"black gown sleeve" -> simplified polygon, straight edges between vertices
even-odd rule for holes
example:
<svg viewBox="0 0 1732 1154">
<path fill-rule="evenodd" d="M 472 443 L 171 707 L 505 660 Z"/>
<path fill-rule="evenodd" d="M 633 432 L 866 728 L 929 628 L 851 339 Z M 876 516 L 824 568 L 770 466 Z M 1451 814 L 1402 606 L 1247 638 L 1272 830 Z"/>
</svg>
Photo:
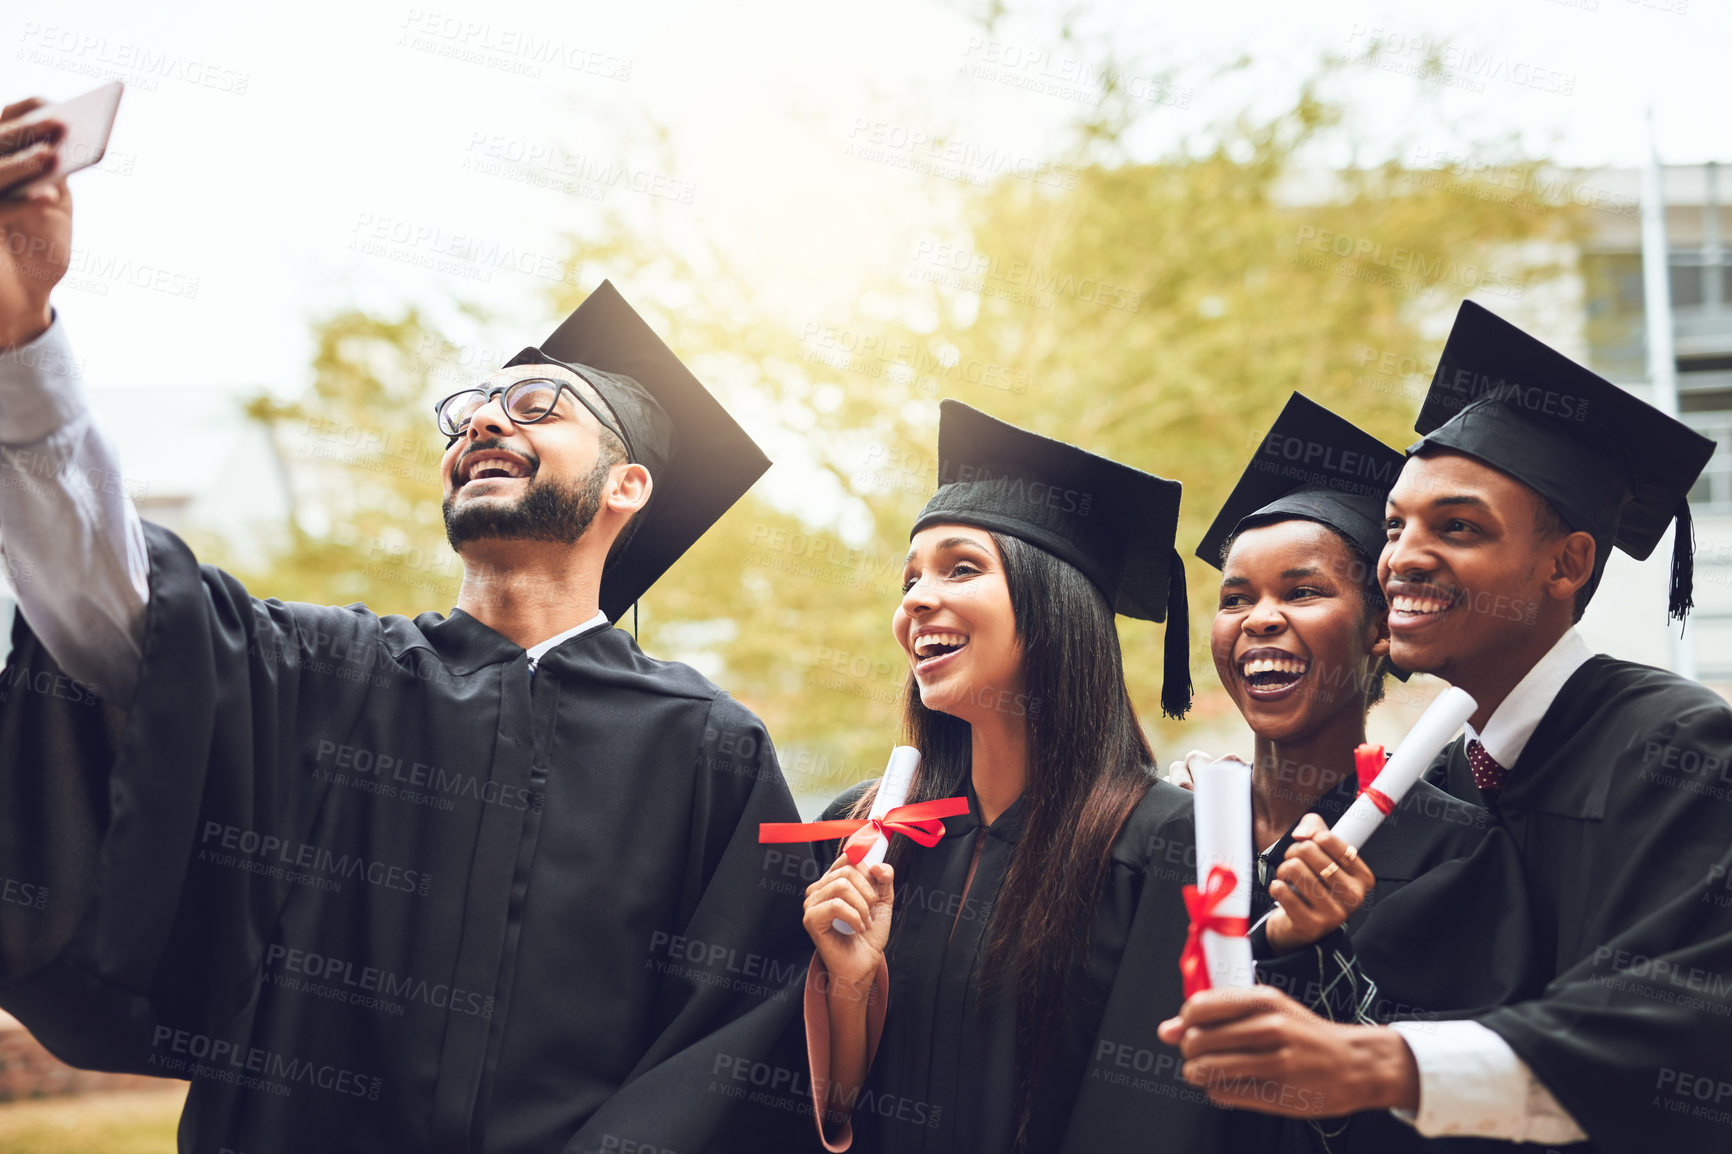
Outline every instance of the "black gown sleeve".
<svg viewBox="0 0 1732 1154">
<path fill-rule="evenodd" d="M 1504 828 L 1493 826 L 1470 854 L 1430 867 L 1371 908 L 1363 923 L 1348 926 L 1352 949 L 1361 972 L 1373 988 L 1360 1020 L 1378 1022 L 1461 1018 L 1537 994 L 1544 981 L 1544 953 L 1535 937 L 1533 906 L 1513 839 Z"/>
<path fill-rule="evenodd" d="M 1607 761 L 1604 776 L 1571 759 L 1572 781 L 1605 793 L 1577 801 L 1589 817 L 1570 821 L 1531 812 L 1524 815 L 1530 869 L 1560 898 L 1559 968 L 1540 996 L 1491 1010 L 1478 1020 L 1503 1037 L 1591 1138 L 1593 1149 L 1628 1154 L 1652 1150 L 1732 1150 L 1732 870 L 1732 711 L 1708 690 L 1650 671 L 1647 680 L 1668 679 L 1676 685 L 1634 700 L 1594 694 L 1599 717 L 1578 726 L 1580 747 Z M 1571 862 L 1569 873 L 1546 863 Z"/>
<path fill-rule="evenodd" d="M 290 882 L 261 870 L 194 867 L 275 838 L 288 845 L 305 838 L 324 788 L 298 768 L 292 734 L 295 718 L 309 702 L 339 722 L 366 707 L 365 673 L 377 643 L 378 619 L 367 612 L 256 600 L 230 576 L 198 564 L 174 534 L 146 524 L 151 574 L 139 688 L 118 738 L 103 724 L 106 708 L 51 688 L 70 684 L 19 617 L 0 722 L 0 771 L 7 800 L 0 824 L 9 875 L 45 879 L 49 901 L 34 923 L 0 905 L 0 1001 L 65 1061 L 90 1068 L 150 1074 L 150 1034 L 160 1023 L 207 1030 L 232 1016 L 251 995 L 267 929 L 285 900 Z"/>
<path fill-rule="evenodd" d="M 149 1007 L 139 994 L 97 983 L 87 974 L 56 963 L 72 943 L 81 919 L 94 900 L 100 876 L 100 841 L 109 819 L 106 773 L 124 718 L 60 668 L 18 614 L 14 619 L 9 660 L 0 673 L 0 839 L 0 1004 L 10 1004 L 21 989 L 62 1004 L 64 1017 L 58 1053 L 73 1064 L 98 1069 L 109 1055 L 107 1047 L 78 1044 L 93 1031 L 143 1030 L 145 1038 L 120 1048 L 128 1051 L 148 1045 Z M 66 772 L 45 772 L 50 765 Z"/>
</svg>

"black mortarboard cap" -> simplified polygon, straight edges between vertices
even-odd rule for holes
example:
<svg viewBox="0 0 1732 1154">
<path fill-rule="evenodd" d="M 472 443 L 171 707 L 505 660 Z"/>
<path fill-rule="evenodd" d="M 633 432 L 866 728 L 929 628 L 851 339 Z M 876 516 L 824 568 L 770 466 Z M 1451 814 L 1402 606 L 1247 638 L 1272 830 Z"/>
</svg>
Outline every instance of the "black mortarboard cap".
<svg viewBox="0 0 1732 1154">
<path fill-rule="evenodd" d="M 1226 544 L 1241 530 L 1296 519 L 1314 521 L 1335 529 L 1353 542 L 1372 581 L 1385 541 L 1386 499 L 1402 468 L 1404 455 L 1331 411 L 1295 392 L 1258 445 L 1255 453 L 1195 553 L 1214 568 L 1222 568 Z M 1410 674 L 1391 666 L 1391 671 L 1404 681 Z"/>
<path fill-rule="evenodd" d="M 1182 485 L 998 420 L 959 401 L 945 399 L 940 406 L 938 489 L 914 523 L 910 536 L 931 524 L 960 523 L 1008 534 L 1043 549 L 1076 567 L 1099 588 L 1114 611 L 1132 617 L 1166 623 L 1162 709 L 1168 716 L 1180 719 L 1189 708 L 1191 694 L 1186 593 L 1182 562 L 1173 547 Z"/>
<path fill-rule="evenodd" d="M 1385 501 L 1404 463 L 1403 454 L 1317 403 L 1295 392 L 1257 447 L 1256 452 L 1199 545 L 1196 555 L 1213 567 L 1221 568 L 1225 544 L 1240 530 L 1290 519 L 1314 520 L 1345 534 L 1374 566 L 1385 542 Z"/>
<path fill-rule="evenodd" d="M 526 348 L 504 366 L 543 363 L 564 366 L 591 383 L 611 411 L 594 415 L 622 438 L 631 461 L 645 466 L 653 480 L 652 500 L 639 514 L 633 536 L 601 580 L 600 604 L 610 621 L 615 621 L 746 492 L 771 464 L 756 444 L 615 289 L 606 280 L 537 348 Z"/>
<path fill-rule="evenodd" d="M 1570 530 L 1590 532 L 1598 546 L 1590 590 L 1597 586 L 1613 544 L 1639 560 L 1648 558 L 1674 517 L 1678 522 L 1673 548 L 1669 614 L 1682 620 L 1692 606 L 1693 531 L 1686 495 L 1714 452 L 1713 441 L 1575 362 L 1475 303 L 1464 301 L 1440 358 L 1434 379 L 1414 428 L 1424 437 L 1408 449 L 1410 456 L 1431 449 L 1454 450 L 1505 472 L 1549 500 Z"/>
</svg>

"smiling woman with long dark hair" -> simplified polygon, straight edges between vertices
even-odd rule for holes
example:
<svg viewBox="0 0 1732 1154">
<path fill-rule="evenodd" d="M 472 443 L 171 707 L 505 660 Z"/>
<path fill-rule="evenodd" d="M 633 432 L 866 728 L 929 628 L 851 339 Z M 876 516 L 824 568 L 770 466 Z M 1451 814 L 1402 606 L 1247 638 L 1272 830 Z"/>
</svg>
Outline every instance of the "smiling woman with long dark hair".
<svg viewBox="0 0 1732 1154">
<path fill-rule="evenodd" d="M 942 840 L 928 849 L 896 836 L 885 863 L 862 872 L 843 857 L 808 889 L 805 923 L 818 948 L 806 994 L 814 1098 L 828 1148 L 894 1152 L 1108 1149 L 1142 1132 L 1144 1149 L 1206 1150 L 1220 1117 L 1178 1080 L 1170 1050 L 1156 1072 L 1154 1027 L 1182 996 L 1177 962 L 1187 924 L 1179 889 L 1195 869 L 1188 797 L 1159 780 L 1124 683 L 1115 613 L 1167 621 L 1165 710 L 1182 715 L 1189 698 L 1183 571 L 1172 548 L 1179 485 L 1007 425 L 949 400 L 942 408 L 940 490 L 915 524 L 891 629 L 910 662 L 904 736 L 924 754 L 909 801 L 967 796 L 971 812 L 945 820 Z M 877 787 L 869 782 L 837 798 L 825 816 L 864 815 Z M 836 933 L 835 918 L 858 932 Z"/>
</svg>

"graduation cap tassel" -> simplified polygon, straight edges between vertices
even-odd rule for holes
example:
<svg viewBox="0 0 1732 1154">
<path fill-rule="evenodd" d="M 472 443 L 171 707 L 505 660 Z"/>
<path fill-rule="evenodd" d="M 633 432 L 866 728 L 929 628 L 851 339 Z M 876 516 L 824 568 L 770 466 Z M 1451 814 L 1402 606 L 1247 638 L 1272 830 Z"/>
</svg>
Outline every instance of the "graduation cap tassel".
<svg viewBox="0 0 1732 1154">
<path fill-rule="evenodd" d="M 1693 607 L 1693 554 L 1695 545 L 1692 519 L 1687 499 L 1680 501 L 1675 514 L 1675 520 L 1668 611 L 1670 618 L 1682 621 Z"/>
<path fill-rule="evenodd" d="M 1175 720 L 1183 720 L 1192 703 L 1192 688 L 1189 649 L 1189 620 L 1185 573 L 1182 559 L 1175 549 L 1173 553 L 1168 584 L 1164 646 L 1164 662 L 1161 707 L 1164 715 Z"/>
</svg>

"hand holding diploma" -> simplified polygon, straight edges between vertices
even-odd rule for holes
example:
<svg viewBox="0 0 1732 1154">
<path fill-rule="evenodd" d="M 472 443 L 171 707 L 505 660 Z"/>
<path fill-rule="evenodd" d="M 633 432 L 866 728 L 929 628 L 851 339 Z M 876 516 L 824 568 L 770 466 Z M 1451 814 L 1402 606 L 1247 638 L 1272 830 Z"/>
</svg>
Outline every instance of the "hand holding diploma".
<svg viewBox="0 0 1732 1154">
<path fill-rule="evenodd" d="M 881 822 L 889 812 L 904 805 L 911 789 L 914 775 L 920 761 L 919 751 L 910 746 L 895 746 L 893 750 L 871 807 L 868 821 Z M 883 862 L 889 844 L 887 832 L 879 832 L 864 855 L 856 864 L 862 871 Z M 855 933 L 854 927 L 839 918 L 832 927 L 839 933 L 850 934 Z"/>
<path fill-rule="evenodd" d="M 867 821 L 849 834 L 849 845 L 820 879 L 807 887 L 803 921 L 835 986 L 862 996 L 881 963 L 890 928 L 894 897 L 893 869 L 882 861 L 888 849 L 888 834 L 878 826 L 891 811 L 905 805 L 920 758 L 918 749 L 897 745 L 893 750 L 874 797 Z M 862 852 L 859 842 L 872 837 Z"/>
<path fill-rule="evenodd" d="M 1325 1020 L 1272 986 L 1259 986 L 1250 990 L 1205 990 L 1188 999 L 1177 1016 L 1162 1023 L 1157 1033 L 1164 1043 L 1178 1047 L 1185 1061 L 1180 1074 L 1191 1084 L 1205 1089 L 1213 1103 L 1290 1117 L 1337 1117 L 1372 1109 L 1418 1109 L 1419 1073 L 1410 1050 L 1397 1032 L 1387 1027 L 1338 1024 Z"/>
<path fill-rule="evenodd" d="M 1293 830 L 1293 841 L 1268 888 L 1277 905 L 1265 923 L 1266 938 L 1276 954 L 1285 954 L 1317 942 L 1341 925 L 1360 908 L 1377 880 L 1355 849 L 1330 830 L 1320 816 L 1307 813 Z"/>
<path fill-rule="evenodd" d="M 1191 919 L 1191 932 L 1181 959 L 1187 996 L 1196 990 L 1214 988 L 1248 988 L 1254 984 L 1253 956 L 1247 933 L 1250 904 L 1252 852 L 1251 768 L 1236 758 L 1227 757 L 1194 769 L 1195 821 L 1197 838 L 1198 884 L 1185 890 L 1185 898 Z"/>
<path fill-rule="evenodd" d="M 843 852 L 822 878 L 808 887 L 803 922 L 832 978 L 846 983 L 869 982 L 883 956 L 893 899 L 893 872 L 883 861 L 891 833 L 899 833 L 924 846 L 935 846 L 944 836 L 943 818 L 968 813 L 969 805 L 966 796 L 906 804 L 921 755 L 913 747 L 894 747 L 867 818 L 836 819 L 804 823 L 767 823 L 760 825 L 760 843 L 804 842 L 845 837 Z"/>
<path fill-rule="evenodd" d="M 1179 1015 L 1160 1025 L 1160 1040 L 1181 1049 L 1185 1080 L 1204 1089 L 1215 1104 L 1292 1117 L 1337 1117 L 1372 1109 L 1418 1109 L 1420 1076 L 1413 1055 L 1399 1034 L 1386 1027 L 1336 1024 L 1325 1020 L 1274 988 L 1230 989 L 1216 987 L 1190 991 Z M 1331 831 L 1323 831 L 1321 819 L 1309 814 L 1295 830 L 1296 840 L 1270 889 L 1282 906 L 1270 919 L 1271 945 L 1275 945 L 1277 919 L 1286 914 L 1297 934 L 1306 930 L 1291 915 L 1302 896 L 1320 921 L 1350 913 L 1338 892 L 1311 903 L 1317 886 L 1375 883 L 1357 853 L 1477 707 L 1470 695 L 1452 687 L 1433 703 L 1375 779 L 1366 783 L 1375 760 L 1366 757 L 1360 797 Z M 1200 870 L 1219 843 L 1215 803 L 1206 803 L 1208 777 L 1198 776 L 1196 805 Z M 1250 825 L 1248 799 L 1241 825 L 1248 839 Z"/>
<path fill-rule="evenodd" d="M 1332 829 L 1347 845 L 1357 848 L 1363 845 L 1424 774 L 1426 770 L 1474 712 L 1478 705 L 1471 696 L 1459 688 L 1450 687 L 1431 704 L 1371 784 L 1363 786 L 1359 797 Z"/>
<path fill-rule="evenodd" d="M 894 874 L 891 866 L 880 862 L 861 869 L 843 855 L 819 879 L 807 887 L 802 921 L 826 969 L 832 988 L 825 992 L 863 1003 L 877 970 L 881 967 L 892 919 L 894 899 Z"/>
<path fill-rule="evenodd" d="M 1307 814 L 1293 832 L 1294 840 L 1268 889 L 1278 906 L 1265 923 L 1269 945 L 1279 955 L 1319 941 L 1360 908 L 1377 879 L 1359 856 L 1359 849 L 1420 779 L 1430 764 L 1477 707 L 1471 696 L 1453 686 L 1432 703 L 1393 757 L 1385 762 L 1381 746 L 1361 745 L 1355 752 L 1360 795 L 1331 831 L 1316 814 Z"/>
</svg>

